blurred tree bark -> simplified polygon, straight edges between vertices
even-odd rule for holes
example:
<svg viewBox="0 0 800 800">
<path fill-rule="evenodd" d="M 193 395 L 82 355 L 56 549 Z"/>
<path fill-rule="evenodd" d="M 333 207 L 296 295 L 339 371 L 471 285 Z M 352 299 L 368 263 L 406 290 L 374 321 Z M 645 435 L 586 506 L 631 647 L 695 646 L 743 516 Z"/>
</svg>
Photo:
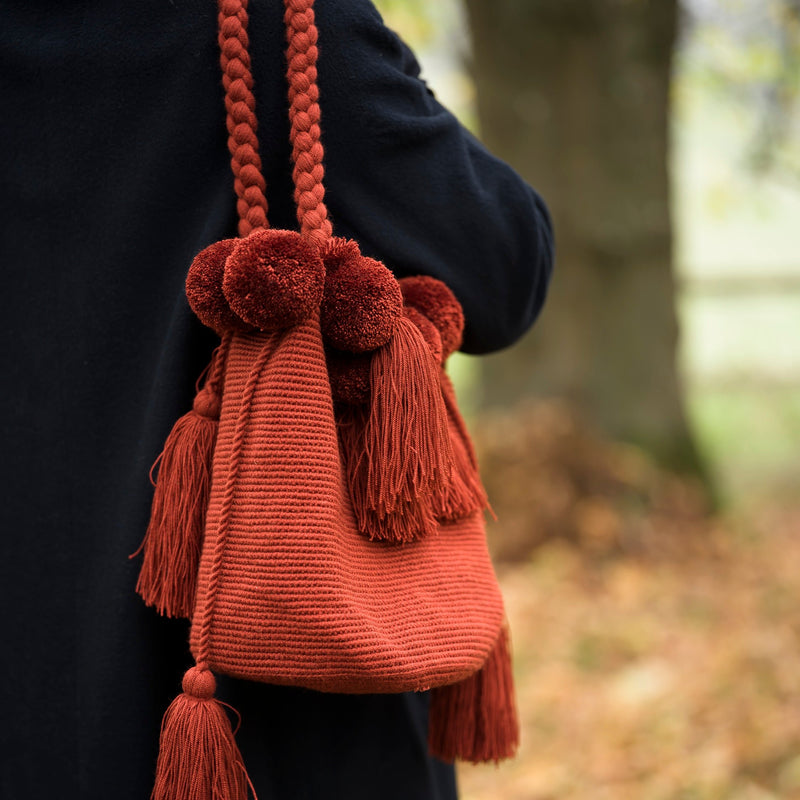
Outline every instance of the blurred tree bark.
<svg viewBox="0 0 800 800">
<path fill-rule="evenodd" d="M 473 39 L 474 67 L 482 138 L 492 150 L 512 164 L 544 197 L 554 217 L 557 264 L 547 308 L 525 341 L 506 353 L 482 360 L 483 407 L 508 405 L 526 395 L 567 398 L 602 433 L 643 445 L 664 464 L 684 471 L 703 472 L 686 422 L 676 365 L 677 329 L 671 256 L 668 163 L 668 116 L 671 61 L 676 29 L 676 0 L 465 0 Z"/>
</svg>

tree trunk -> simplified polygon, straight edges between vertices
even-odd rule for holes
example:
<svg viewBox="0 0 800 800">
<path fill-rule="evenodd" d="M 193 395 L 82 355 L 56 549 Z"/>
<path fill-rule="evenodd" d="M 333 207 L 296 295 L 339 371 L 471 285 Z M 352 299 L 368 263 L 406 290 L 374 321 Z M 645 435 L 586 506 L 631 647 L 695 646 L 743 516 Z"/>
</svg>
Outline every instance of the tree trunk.
<svg viewBox="0 0 800 800">
<path fill-rule="evenodd" d="M 687 471 L 702 471 L 686 422 L 676 365 L 677 330 L 671 257 L 668 161 L 668 115 L 671 60 L 676 28 L 676 0 L 465 0 L 473 38 L 474 65 L 482 136 L 488 147 L 512 164 L 544 197 L 554 217 L 557 263 L 547 307 L 531 333 L 515 349 L 483 360 L 483 406 L 503 406 L 529 395 L 564 398 L 574 404 L 587 420 L 604 434 L 643 445 L 665 464 Z"/>
</svg>

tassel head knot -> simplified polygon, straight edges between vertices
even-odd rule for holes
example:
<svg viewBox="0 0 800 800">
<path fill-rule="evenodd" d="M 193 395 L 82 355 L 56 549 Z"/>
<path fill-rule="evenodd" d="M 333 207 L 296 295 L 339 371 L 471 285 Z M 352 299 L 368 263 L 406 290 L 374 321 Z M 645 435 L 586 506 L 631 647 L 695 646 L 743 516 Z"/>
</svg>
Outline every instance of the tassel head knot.
<svg viewBox="0 0 800 800">
<path fill-rule="evenodd" d="M 193 403 L 193 409 L 198 415 L 213 420 L 218 420 L 220 415 L 221 407 L 220 396 L 210 388 L 206 387 L 195 396 Z"/>
<path fill-rule="evenodd" d="M 185 694 L 200 700 L 209 700 L 213 698 L 216 690 L 216 681 L 213 674 L 207 667 L 201 665 L 190 668 L 185 674 L 182 680 L 182 687 Z"/>
</svg>

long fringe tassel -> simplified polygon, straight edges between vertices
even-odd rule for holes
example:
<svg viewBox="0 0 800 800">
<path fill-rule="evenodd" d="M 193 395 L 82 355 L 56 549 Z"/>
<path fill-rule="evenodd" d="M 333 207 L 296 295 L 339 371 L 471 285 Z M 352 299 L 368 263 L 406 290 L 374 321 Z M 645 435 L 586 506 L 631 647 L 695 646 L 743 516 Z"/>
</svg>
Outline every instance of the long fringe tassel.
<svg viewBox="0 0 800 800">
<path fill-rule="evenodd" d="M 214 389 L 207 384 L 196 396 L 192 409 L 175 423 L 157 463 L 158 473 L 147 532 L 141 547 L 144 557 L 136 588 L 146 603 L 168 617 L 190 617 L 194 603 L 201 548 L 210 489 L 210 475 L 219 417 L 220 401 Z"/>
<path fill-rule="evenodd" d="M 453 467 L 450 481 L 445 492 L 434 497 L 433 510 L 437 519 L 445 521 L 454 521 L 488 508 L 488 498 L 479 475 L 476 455 L 466 426 L 458 408 L 454 387 L 442 366 L 440 372 L 441 387 L 448 418 L 456 433 L 451 439 L 453 458 Z"/>
<path fill-rule="evenodd" d="M 400 317 L 393 339 L 372 356 L 370 379 L 371 395 L 369 408 L 345 408 L 340 415 L 340 439 L 354 511 L 359 529 L 373 539 L 400 542 L 412 541 L 435 531 L 436 523 L 433 507 L 446 492 L 453 471 L 453 455 L 447 423 L 447 414 L 438 377 L 438 366 L 417 327 L 405 317 Z"/>
<path fill-rule="evenodd" d="M 369 413 L 369 407 L 343 404 L 337 411 L 337 423 L 340 447 L 345 468 L 345 475 L 358 528 L 372 539 L 398 543 L 414 541 L 435 528 L 436 520 L 427 498 L 421 498 L 389 514 L 382 514 L 365 503 L 369 470 L 365 441 L 365 431 Z"/>
<path fill-rule="evenodd" d="M 515 700 L 508 629 L 504 626 L 496 643 L 483 667 L 473 675 L 459 683 L 432 689 L 429 716 L 429 749 L 431 754 L 447 761 L 453 761 L 457 758 L 473 762 L 497 761 L 514 756 L 519 744 L 519 728 Z"/>
<path fill-rule="evenodd" d="M 183 679 L 183 693 L 174 700 L 165 713 L 162 723 L 155 783 L 150 800 L 247 800 L 249 781 L 228 716 L 222 704 L 214 698 L 216 684 L 213 674 L 206 668 L 199 665 L 188 670 Z"/>
</svg>

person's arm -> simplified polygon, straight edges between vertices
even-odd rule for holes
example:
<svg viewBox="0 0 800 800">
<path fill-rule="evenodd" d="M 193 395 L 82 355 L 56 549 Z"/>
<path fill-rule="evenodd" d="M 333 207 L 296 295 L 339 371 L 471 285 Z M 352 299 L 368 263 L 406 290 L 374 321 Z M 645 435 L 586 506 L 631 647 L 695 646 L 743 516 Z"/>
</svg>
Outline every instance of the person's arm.
<svg viewBox="0 0 800 800">
<path fill-rule="evenodd" d="M 464 307 L 466 322 L 463 350 L 470 353 L 490 352 L 511 345 L 532 325 L 544 302 L 553 264 L 553 244 L 550 218 L 542 199 L 508 165 L 491 155 L 435 98 L 420 77 L 416 58 L 398 36 L 384 26 L 379 15 L 368 0 L 317 3 L 320 54 L 319 72 L 328 205 L 337 234 L 357 238 L 366 254 L 382 259 L 399 276 L 424 273 L 446 281 Z"/>
</svg>

